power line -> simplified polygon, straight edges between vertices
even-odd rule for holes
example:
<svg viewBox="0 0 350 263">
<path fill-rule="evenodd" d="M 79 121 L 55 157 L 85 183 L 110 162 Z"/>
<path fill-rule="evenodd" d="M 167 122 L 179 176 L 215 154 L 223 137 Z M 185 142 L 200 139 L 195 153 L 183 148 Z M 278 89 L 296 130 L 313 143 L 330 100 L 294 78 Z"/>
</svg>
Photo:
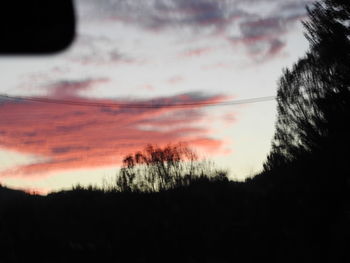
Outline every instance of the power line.
<svg viewBox="0 0 350 263">
<path fill-rule="evenodd" d="M 91 102 L 87 101 L 67 100 L 55 99 L 39 97 L 33 97 L 11 96 L 0 93 L 0 97 L 10 100 L 25 101 L 56 104 L 77 106 L 92 107 L 100 107 L 109 108 L 113 107 L 124 108 L 151 108 L 149 109 L 158 108 L 183 108 L 200 106 L 205 107 L 225 106 L 254 103 L 258 102 L 271 101 L 275 99 L 275 96 L 268 96 L 237 100 L 233 100 L 218 102 L 198 102 L 165 104 L 163 103 L 113 103 Z"/>
</svg>

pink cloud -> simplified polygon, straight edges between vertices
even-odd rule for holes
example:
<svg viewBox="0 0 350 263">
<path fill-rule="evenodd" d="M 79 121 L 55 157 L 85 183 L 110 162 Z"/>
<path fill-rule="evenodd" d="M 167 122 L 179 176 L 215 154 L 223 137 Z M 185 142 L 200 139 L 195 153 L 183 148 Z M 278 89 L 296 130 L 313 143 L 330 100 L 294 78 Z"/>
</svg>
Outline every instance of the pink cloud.
<svg viewBox="0 0 350 263">
<path fill-rule="evenodd" d="M 205 47 L 207 48 L 197 48 L 188 50 L 180 54 L 181 57 L 197 57 L 207 54 L 212 51 L 212 48 L 211 48 Z"/>
<path fill-rule="evenodd" d="M 223 118 L 224 122 L 228 125 L 230 125 L 236 121 L 237 119 L 236 120 L 236 116 L 235 114 L 231 112 L 232 113 L 228 113 L 223 116 Z"/>
<path fill-rule="evenodd" d="M 50 97 L 57 99 L 79 99 L 79 93 L 82 92 L 86 91 L 92 87 L 94 85 L 102 83 L 102 84 L 108 82 L 108 79 L 92 79 L 94 80 L 86 79 L 88 80 L 76 81 L 66 81 L 58 82 L 51 86 L 49 91 L 50 93 Z"/>
<path fill-rule="evenodd" d="M 172 84 L 176 84 L 180 83 L 184 81 L 184 78 L 180 76 L 174 76 L 168 79 L 168 83 Z"/>
<path fill-rule="evenodd" d="M 67 99 L 94 104 L 94 107 L 39 102 L 23 100 L 3 100 L 0 104 L 0 147 L 24 153 L 34 154 L 40 157 L 37 162 L 27 165 L 19 166 L 13 169 L 1 172 L 1 176 L 16 175 L 39 175 L 52 171 L 113 165 L 118 165 L 124 155 L 138 150 L 148 143 L 161 145 L 181 141 L 189 142 L 195 147 L 199 146 L 213 154 L 220 149 L 222 145 L 221 141 L 210 137 L 210 130 L 206 127 L 198 127 L 198 121 L 206 116 L 199 110 L 204 105 L 189 106 L 185 109 L 164 107 L 150 108 L 125 108 L 121 106 L 107 107 L 98 107 L 99 103 L 113 104 L 118 103 L 152 104 L 157 105 L 161 104 L 198 103 L 217 103 L 225 100 L 226 96 L 207 96 L 194 93 L 151 100 L 133 102 L 124 100 L 86 99 L 77 94 L 86 89 L 95 80 L 79 82 L 61 82 L 55 85 L 48 99 Z"/>
</svg>

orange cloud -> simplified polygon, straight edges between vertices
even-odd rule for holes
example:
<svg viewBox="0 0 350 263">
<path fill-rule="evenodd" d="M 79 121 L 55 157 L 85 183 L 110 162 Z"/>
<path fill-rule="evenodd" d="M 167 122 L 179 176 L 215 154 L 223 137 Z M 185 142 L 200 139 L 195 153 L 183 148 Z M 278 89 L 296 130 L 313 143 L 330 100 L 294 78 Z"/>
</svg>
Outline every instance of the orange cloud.
<svg viewBox="0 0 350 263">
<path fill-rule="evenodd" d="M 51 171 L 102 166 L 119 164 L 124 155 L 138 150 L 148 143 L 162 145 L 172 142 L 182 141 L 193 142 L 193 146 L 200 146 L 212 153 L 221 147 L 220 141 L 211 139 L 208 128 L 195 126 L 199 120 L 206 116 L 200 111 L 201 105 L 184 108 L 171 108 L 167 107 L 149 108 L 97 107 L 92 107 L 38 102 L 22 100 L 5 100 L 0 103 L 0 147 L 24 153 L 34 154 L 40 157 L 37 162 L 27 165 L 19 166 L 14 169 L 3 171 L 1 176 L 12 175 L 39 175 Z M 86 101 L 90 103 L 132 103 L 129 101 L 122 101 L 95 99 L 86 99 L 78 96 L 76 92 L 81 91 L 89 83 L 69 83 L 63 82 L 56 86 L 49 98 L 54 99 L 65 96 L 82 102 Z M 189 103 L 196 102 L 200 103 L 219 102 L 227 98 L 223 96 L 206 96 L 199 94 L 194 93 L 140 102 L 136 103 L 164 104 Z"/>
</svg>

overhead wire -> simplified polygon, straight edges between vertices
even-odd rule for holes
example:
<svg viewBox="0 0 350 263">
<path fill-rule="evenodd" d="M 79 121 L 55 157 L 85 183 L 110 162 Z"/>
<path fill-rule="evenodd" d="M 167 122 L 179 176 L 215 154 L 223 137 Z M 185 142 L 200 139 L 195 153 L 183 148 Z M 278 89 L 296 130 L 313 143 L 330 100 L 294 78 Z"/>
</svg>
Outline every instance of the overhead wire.
<svg viewBox="0 0 350 263">
<path fill-rule="evenodd" d="M 94 102 L 88 101 L 68 100 L 56 99 L 41 97 L 34 97 L 12 96 L 4 94 L 0 94 L 0 97 L 10 100 L 23 101 L 29 101 L 33 102 L 46 103 L 68 105 L 76 106 L 93 107 L 99 107 L 110 108 L 114 107 L 121 108 L 144 108 L 148 109 L 159 108 L 174 108 L 201 107 L 209 107 L 226 106 L 243 104 L 247 104 L 259 102 L 270 101 L 275 100 L 276 96 L 270 96 L 250 98 L 246 99 L 234 100 L 230 100 L 218 102 L 213 101 L 201 102 L 175 103 L 177 102 L 171 103 L 120 103 Z"/>
</svg>

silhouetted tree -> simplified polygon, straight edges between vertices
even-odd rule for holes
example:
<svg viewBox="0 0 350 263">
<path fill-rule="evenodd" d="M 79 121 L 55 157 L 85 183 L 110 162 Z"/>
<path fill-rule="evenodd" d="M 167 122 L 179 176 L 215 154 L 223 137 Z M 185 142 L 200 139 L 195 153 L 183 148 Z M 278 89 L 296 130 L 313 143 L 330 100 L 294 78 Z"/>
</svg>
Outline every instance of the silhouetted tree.
<svg viewBox="0 0 350 263">
<path fill-rule="evenodd" d="M 196 153 L 184 144 L 181 143 L 174 145 L 169 144 L 163 148 L 155 146 L 149 145 L 143 150 L 126 156 L 123 160 L 123 165 L 116 180 L 117 190 L 124 192 L 132 192 L 136 191 L 147 192 L 155 192 L 170 189 L 181 186 L 186 186 L 195 180 L 202 178 L 220 180 L 227 180 L 226 173 L 214 169 L 212 163 L 205 161 L 199 161 Z"/>
<path fill-rule="evenodd" d="M 291 70 L 285 69 L 280 80 L 277 94 L 278 112 L 275 135 L 272 144 L 272 149 L 264 165 L 265 172 L 308 156 L 322 156 L 335 166 L 345 168 L 346 161 L 350 155 L 350 131 L 348 123 L 350 118 L 350 2 L 346 0 L 324 0 L 314 4 L 312 8 L 308 9 L 309 18 L 304 24 L 307 31 L 306 36 L 310 43 L 310 48 L 306 55 L 297 62 Z"/>
</svg>

